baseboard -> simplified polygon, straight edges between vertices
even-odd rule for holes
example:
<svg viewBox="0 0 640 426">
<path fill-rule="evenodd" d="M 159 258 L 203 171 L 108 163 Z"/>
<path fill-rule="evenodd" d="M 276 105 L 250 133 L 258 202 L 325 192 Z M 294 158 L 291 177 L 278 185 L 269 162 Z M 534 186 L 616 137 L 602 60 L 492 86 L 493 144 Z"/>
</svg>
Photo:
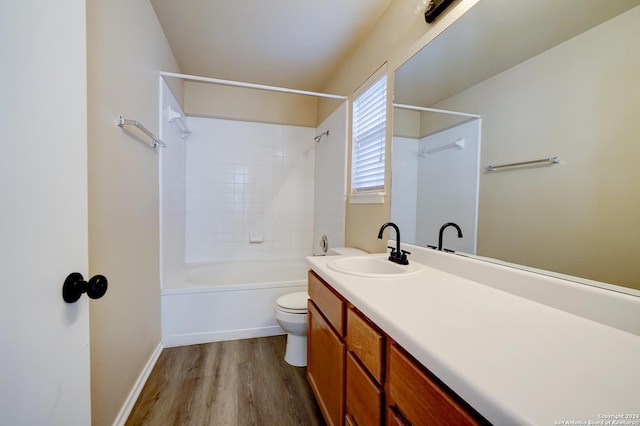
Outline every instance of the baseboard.
<svg viewBox="0 0 640 426">
<path fill-rule="evenodd" d="M 277 326 L 273 326 L 245 329 L 229 330 L 200 333 L 176 334 L 167 336 L 163 343 L 165 347 L 172 347 L 206 343 L 221 341 L 236 340 L 250 338 L 264 337 L 285 334 L 281 327 Z"/>
<path fill-rule="evenodd" d="M 161 341 L 156 348 L 145 366 L 138 377 L 113 424 L 115 426 L 124 426 L 144 386 L 164 347 L 163 343 Z"/>
</svg>

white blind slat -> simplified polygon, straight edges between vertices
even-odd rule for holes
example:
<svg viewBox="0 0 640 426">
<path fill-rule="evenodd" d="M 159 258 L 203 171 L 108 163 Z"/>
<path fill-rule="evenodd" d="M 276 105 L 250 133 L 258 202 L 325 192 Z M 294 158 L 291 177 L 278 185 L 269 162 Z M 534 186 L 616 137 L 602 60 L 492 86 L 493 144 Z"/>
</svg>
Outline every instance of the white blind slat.
<svg viewBox="0 0 640 426">
<path fill-rule="evenodd" d="M 386 105 L 387 79 L 385 74 L 354 100 L 353 119 L 353 137 L 352 186 L 353 192 L 379 190 L 384 188 L 385 144 L 386 122 Z"/>
</svg>

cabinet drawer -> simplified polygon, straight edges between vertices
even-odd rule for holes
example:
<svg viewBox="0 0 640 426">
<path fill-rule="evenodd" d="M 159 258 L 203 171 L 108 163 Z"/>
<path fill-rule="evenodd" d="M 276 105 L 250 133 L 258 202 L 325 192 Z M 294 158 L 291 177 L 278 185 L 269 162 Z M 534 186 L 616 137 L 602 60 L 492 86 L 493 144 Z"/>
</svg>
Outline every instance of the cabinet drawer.
<svg viewBox="0 0 640 426">
<path fill-rule="evenodd" d="M 392 407 L 388 407 L 387 410 L 387 424 L 390 426 L 410 426 L 400 414 Z"/>
<path fill-rule="evenodd" d="M 480 424 L 468 410 L 451 394 L 424 371 L 421 366 L 407 356 L 397 346 L 392 345 L 390 351 L 390 364 L 389 381 L 390 397 L 404 417 L 412 424 L 445 425 L 476 425 Z"/>
<path fill-rule="evenodd" d="M 368 370 L 373 377 L 381 384 L 383 383 L 384 365 L 383 358 L 384 338 L 382 333 L 351 307 L 347 311 L 347 327 L 346 340 L 348 349 L 354 353 Z"/>
<path fill-rule="evenodd" d="M 334 330 L 328 324 L 312 302 L 309 302 L 308 329 L 307 376 L 310 386 L 316 397 L 319 406 L 328 425 L 342 425 L 344 418 L 344 368 L 346 347 Z"/>
<path fill-rule="evenodd" d="M 313 271 L 309 271 L 308 276 L 308 290 L 309 296 L 340 336 L 344 336 L 344 316 L 345 302 L 330 288 Z"/>
<path fill-rule="evenodd" d="M 382 424 L 383 392 L 379 385 L 369 377 L 365 370 L 357 361 L 351 352 L 347 352 L 346 371 L 346 406 L 347 418 L 354 423 L 361 426 L 378 425 Z"/>
</svg>

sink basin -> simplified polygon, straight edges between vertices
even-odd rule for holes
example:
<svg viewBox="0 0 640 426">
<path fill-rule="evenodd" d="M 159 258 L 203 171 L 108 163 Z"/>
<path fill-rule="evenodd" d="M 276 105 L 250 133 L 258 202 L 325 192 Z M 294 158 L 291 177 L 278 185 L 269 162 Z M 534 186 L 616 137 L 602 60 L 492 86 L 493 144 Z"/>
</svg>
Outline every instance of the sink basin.
<svg viewBox="0 0 640 426">
<path fill-rule="evenodd" d="M 400 278 L 415 275 L 421 272 L 423 268 L 420 264 L 411 261 L 409 265 L 402 265 L 389 261 L 387 257 L 369 256 L 351 256 L 338 258 L 327 263 L 327 267 L 337 272 L 357 276 L 377 278 Z"/>
</svg>

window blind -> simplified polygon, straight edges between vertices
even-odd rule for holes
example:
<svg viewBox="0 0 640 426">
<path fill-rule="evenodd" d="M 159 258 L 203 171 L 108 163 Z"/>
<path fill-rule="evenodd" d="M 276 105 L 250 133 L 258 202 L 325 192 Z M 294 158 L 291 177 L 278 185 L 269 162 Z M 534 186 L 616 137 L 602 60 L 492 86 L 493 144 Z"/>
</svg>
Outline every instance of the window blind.
<svg viewBox="0 0 640 426">
<path fill-rule="evenodd" d="M 352 164 L 352 189 L 354 193 L 366 191 L 384 190 L 385 162 L 386 109 L 387 79 L 385 74 L 355 99 L 353 106 L 353 141 Z"/>
</svg>

